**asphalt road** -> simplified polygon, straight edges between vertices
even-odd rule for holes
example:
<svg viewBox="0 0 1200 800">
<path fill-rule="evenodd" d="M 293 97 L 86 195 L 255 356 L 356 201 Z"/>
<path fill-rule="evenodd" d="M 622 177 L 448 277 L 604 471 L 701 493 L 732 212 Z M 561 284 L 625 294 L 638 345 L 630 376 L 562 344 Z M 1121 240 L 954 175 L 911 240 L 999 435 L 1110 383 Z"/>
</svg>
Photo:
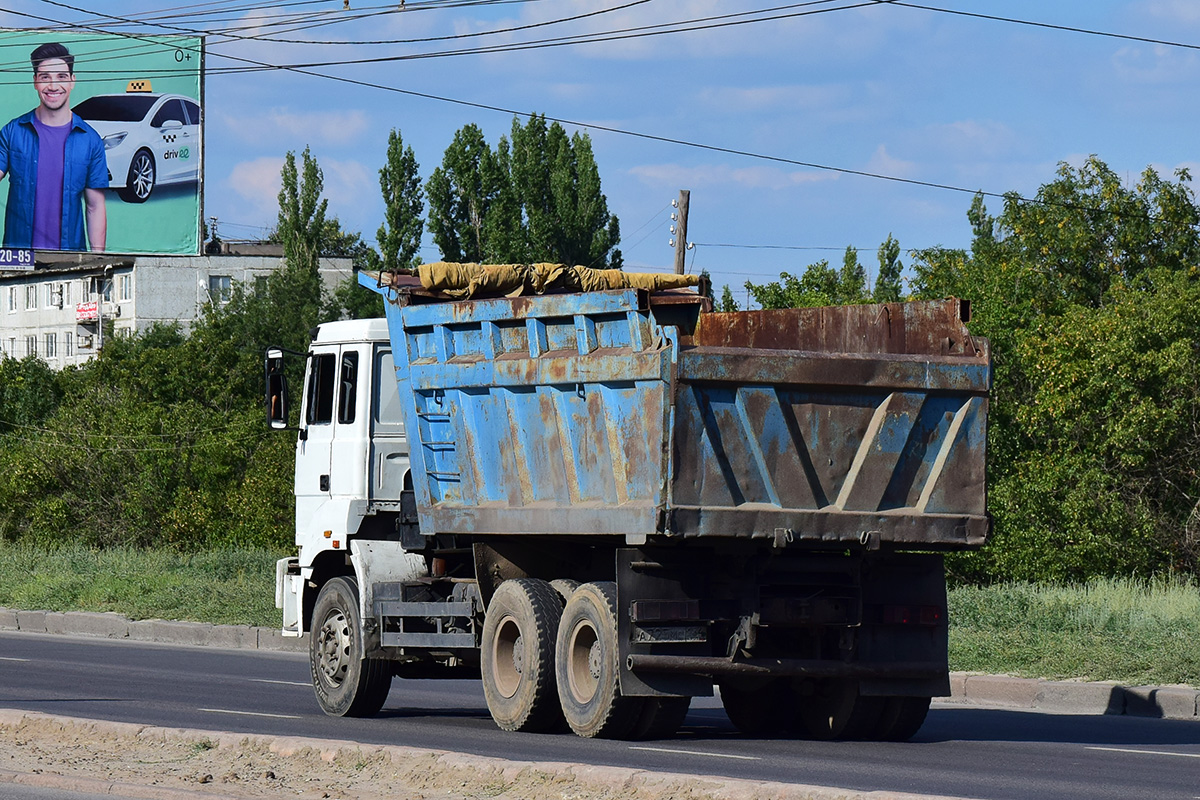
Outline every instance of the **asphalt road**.
<svg viewBox="0 0 1200 800">
<path fill-rule="evenodd" d="M 697 699 L 681 733 L 668 740 L 635 743 L 586 740 L 570 735 L 502 734 L 491 722 L 477 681 L 395 681 L 389 701 L 379 716 L 364 720 L 329 718 L 319 711 L 308 683 L 307 658 L 297 654 L 184 647 L 6 632 L 0 634 L 0 706 L 69 716 L 238 733 L 293 735 L 432 748 L 510 759 L 575 762 L 840 787 L 858 790 L 888 790 L 999 800 L 1089 800 L 1142 798 L 1200 800 L 1200 724 L 1134 717 L 1061 715 L 936 704 L 919 734 L 909 743 L 827 742 L 750 739 L 735 732 L 714 698 Z"/>
</svg>

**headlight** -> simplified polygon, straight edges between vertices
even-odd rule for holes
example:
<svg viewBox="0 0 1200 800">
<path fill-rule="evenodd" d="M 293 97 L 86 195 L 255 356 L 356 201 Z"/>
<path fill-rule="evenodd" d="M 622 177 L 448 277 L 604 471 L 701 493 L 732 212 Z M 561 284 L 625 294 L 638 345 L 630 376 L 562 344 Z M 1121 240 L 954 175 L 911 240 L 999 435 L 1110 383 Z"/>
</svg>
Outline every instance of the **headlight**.
<svg viewBox="0 0 1200 800">
<path fill-rule="evenodd" d="M 121 144 L 127 136 L 128 132 L 119 132 L 104 137 L 103 142 L 106 150 L 115 148 Z"/>
</svg>

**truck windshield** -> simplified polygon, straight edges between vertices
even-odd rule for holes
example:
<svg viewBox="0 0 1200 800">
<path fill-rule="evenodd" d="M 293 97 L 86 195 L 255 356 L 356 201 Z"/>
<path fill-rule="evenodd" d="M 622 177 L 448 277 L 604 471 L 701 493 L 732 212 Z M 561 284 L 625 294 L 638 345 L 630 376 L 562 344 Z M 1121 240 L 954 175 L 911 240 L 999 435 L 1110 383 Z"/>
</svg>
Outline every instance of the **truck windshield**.
<svg viewBox="0 0 1200 800">
<path fill-rule="evenodd" d="M 336 376 L 336 363 L 334 354 L 314 355 L 310 360 L 310 371 L 308 389 L 306 420 L 308 424 L 326 424 L 332 421 L 334 392 Z"/>
</svg>

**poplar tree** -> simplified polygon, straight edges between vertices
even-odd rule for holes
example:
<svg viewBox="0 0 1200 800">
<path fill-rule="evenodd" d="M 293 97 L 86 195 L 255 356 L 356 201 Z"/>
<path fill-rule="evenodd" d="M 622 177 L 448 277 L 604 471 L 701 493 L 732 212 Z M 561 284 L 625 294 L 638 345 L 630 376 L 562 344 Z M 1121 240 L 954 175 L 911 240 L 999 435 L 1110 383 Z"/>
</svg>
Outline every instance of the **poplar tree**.
<svg viewBox="0 0 1200 800">
<path fill-rule="evenodd" d="M 422 216 L 424 208 L 424 198 L 419 175 L 419 167 L 411 146 L 405 147 L 399 130 L 394 129 L 389 133 L 386 164 L 379 172 L 381 189 L 385 207 L 383 223 L 376 234 L 384 269 L 411 268 L 420 262 L 417 256 L 424 227 Z"/>
</svg>

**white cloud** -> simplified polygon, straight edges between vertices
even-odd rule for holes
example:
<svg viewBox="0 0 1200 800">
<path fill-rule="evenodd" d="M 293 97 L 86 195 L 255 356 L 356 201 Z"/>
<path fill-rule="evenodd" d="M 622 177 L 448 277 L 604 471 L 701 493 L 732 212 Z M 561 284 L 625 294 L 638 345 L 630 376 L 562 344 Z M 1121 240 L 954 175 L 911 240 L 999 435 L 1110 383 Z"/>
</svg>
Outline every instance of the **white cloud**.
<svg viewBox="0 0 1200 800">
<path fill-rule="evenodd" d="M 646 184 L 653 186 L 677 187 L 681 185 L 691 187 L 709 187 L 734 186 L 743 188 L 781 190 L 804 184 L 837 179 L 836 173 L 806 170 L 788 171 L 775 167 L 761 166 L 735 168 L 728 165 L 707 165 L 690 167 L 674 164 L 655 164 L 634 167 L 629 172 Z"/>
<path fill-rule="evenodd" d="M 220 123 L 244 141 L 257 142 L 272 142 L 297 140 L 312 144 L 326 144 L 341 145 L 350 144 L 357 140 L 368 130 L 369 122 L 367 115 L 359 110 L 336 110 L 317 112 L 296 112 L 278 106 L 246 117 L 222 112 L 219 117 Z"/>
<path fill-rule="evenodd" d="M 1001 156 L 1011 151 L 1018 141 L 1018 137 L 1008 125 L 995 120 L 961 120 L 950 123 L 930 126 L 921 133 L 921 139 L 925 146 L 933 148 L 944 156 L 950 155 L 972 159 L 989 159 Z"/>
<path fill-rule="evenodd" d="M 320 161 L 324 179 L 324 196 L 329 198 L 330 216 L 339 216 L 339 210 L 346 210 L 363 204 L 365 198 L 376 199 L 379 195 L 378 172 L 357 161 L 324 160 Z"/>
<path fill-rule="evenodd" d="M 254 160 L 241 162 L 235 165 L 226 182 L 237 194 L 259 210 L 274 209 L 277 205 L 277 199 L 281 184 L 280 173 L 284 162 L 283 158 L 273 157 L 262 157 Z"/>
<path fill-rule="evenodd" d="M 899 159 L 892 156 L 888 153 L 885 145 L 880 144 L 865 166 L 865 171 L 896 177 L 911 177 L 915 174 L 917 167 L 916 162 Z"/>
<path fill-rule="evenodd" d="M 796 85 L 790 86 L 726 87 L 707 88 L 699 92 L 698 99 L 711 107 L 719 108 L 728 113 L 736 113 L 784 110 L 790 112 L 828 108 L 849 102 L 849 93 L 845 87 Z"/>
<path fill-rule="evenodd" d="M 1190 25 L 1200 24 L 1200 5 L 1193 0 L 1152 0 L 1143 4 L 1144 14 L 1152 18 L 1163 20 L 1170 23 L 1180 23 Z"/>
</svg>

